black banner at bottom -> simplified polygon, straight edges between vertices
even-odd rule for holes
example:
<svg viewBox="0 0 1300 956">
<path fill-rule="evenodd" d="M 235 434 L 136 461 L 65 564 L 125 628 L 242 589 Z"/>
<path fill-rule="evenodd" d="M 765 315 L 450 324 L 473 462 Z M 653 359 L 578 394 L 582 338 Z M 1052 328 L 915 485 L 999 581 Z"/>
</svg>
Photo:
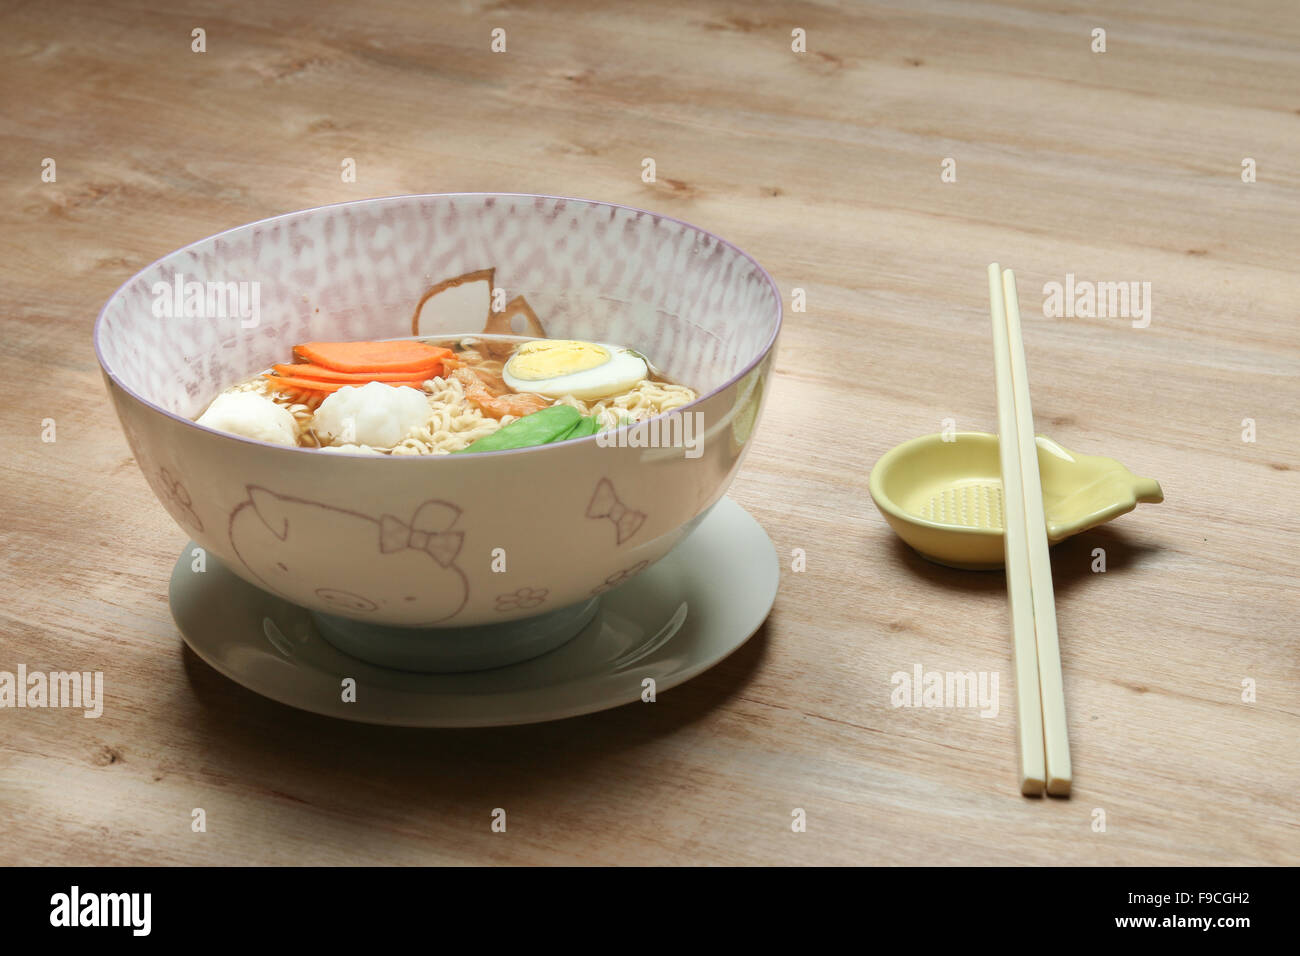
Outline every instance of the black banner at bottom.
<svg viewBox="0 0 1300 956">
<path fill-rule="evenodd" d="M 592 944 L 595 928 L 614 946 L 662 945 L 666 933 L 687 933 L 693 943 L 715 937 L 732 943 L 783 925 L 813 942 L 840 926 L 860 940 L 959 936 L 973 942 L 1021 941 L 1034 947 L 1050 940 L 1208 941 L 1231 945 L 1259 928 L 1282 929 L 1293 873 L 1284 869 L 751 869 L 280 869 L 13 868 L 1 870 L 0 910 L 7 943 L 29 938 L 142 945 L 152 940 L 214 944 L 250 941 L 333 945 L 355 939 L 369 943 L 414 935 L 434 946 L 466 931 L 491 944 L 510 937 L 551 946 L 570 938 Z"/>
</svg>

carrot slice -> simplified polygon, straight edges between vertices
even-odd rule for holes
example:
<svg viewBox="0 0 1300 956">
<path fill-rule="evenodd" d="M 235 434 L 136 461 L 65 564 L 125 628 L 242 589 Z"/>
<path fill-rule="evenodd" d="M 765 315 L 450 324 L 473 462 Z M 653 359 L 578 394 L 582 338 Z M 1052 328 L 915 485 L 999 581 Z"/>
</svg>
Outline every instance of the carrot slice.
<svg viewBox="0 0 1300 956">
<path fill-rule="evenodd" d="M 348 382 L 328 382 L 316 379 L 294 377 L 264 373 L 263 377 L 267 379 L 273 388 L 294 391 L 308 391 L 326 393 L 331 393 L 343 387 L 360 385 L 366 383 Z M 403 380 L 401 381 L 388 381 L 381 383 L 396 387 L 401 386 L 423 389 L 424 380 Z"/>
<path fill-rule="evenodd" d="M 354 342 L 310 342 L 297 345 L 293 351 L 297 357 L 309 363 L 342 372 L 423 372 L 441 364 L 444 359 L 453 356 L 452 350 L 416 341 L 358 341 Z"/>
<path fill-rule="evenodd" d="M 272 367 L 278 375 L 345 384 L 364 384 L 371 381 L 388 382 L 412 381 L 416 374 L 408 371 L 380 372 L 343 372 L 310 364 L 277 364 Z M 435 377 L 440 369 L 435 368 L 428 378 Z"/>
</svg>

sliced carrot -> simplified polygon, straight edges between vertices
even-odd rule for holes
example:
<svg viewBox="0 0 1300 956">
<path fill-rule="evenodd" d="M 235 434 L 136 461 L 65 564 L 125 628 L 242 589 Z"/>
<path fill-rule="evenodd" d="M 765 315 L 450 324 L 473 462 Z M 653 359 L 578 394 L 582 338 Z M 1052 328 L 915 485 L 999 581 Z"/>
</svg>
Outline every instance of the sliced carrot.
<svg viewBox="0 0 1300 956">
<path fill-rule="evenodd" d="M 366 383 L 346 382 L 328 382 L 316 379 L 294 377 L 264 373 L 263 377 L 268 380 L 273 388 L 292 391 L 308 391 L 326 393 L 331 393 L 343 387 L 354 386 Z M 403 380 L 401 381 L 388 381 L 381 383 L 396 387 L 401 386 L 423 389 L 424 380 Z"/>
<path fill-rule="evenodd" d="M 454 354 L 451 350 L 421 342 L 407 341 L 310 342 L 297 345 L 293 351 L 298 358 L 315 365 L 342 372 L 423 372 L 439 365 Z"/>
<path fill-rule="evenodd" d="M 383 372 L 343 372 L 310 364 L 277 364 L 272 367 L 278 375 L 345 384 L 364 384 L 371 381 L 388 382 L 413 381 L 414 373 L 407 371 Z M 429 378 L 436 377 L 438 369 L 432 374 L 428 374 Z"/>
</svg>

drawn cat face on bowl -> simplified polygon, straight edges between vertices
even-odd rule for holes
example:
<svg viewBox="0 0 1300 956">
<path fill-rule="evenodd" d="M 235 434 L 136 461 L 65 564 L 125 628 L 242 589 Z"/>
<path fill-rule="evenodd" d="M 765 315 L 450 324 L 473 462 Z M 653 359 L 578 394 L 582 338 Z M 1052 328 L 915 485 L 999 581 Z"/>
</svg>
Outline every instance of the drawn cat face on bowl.
<svg viewBox="0 0 1300 956">
<path fill-rule="evenodd" d="M 251 486 L 248 499 L 235 508 L 229 522 L 230 543 L 244 567 L 269 589 L 283 594 L 300 591 L 288 584 L 303 578 L 319 584 L 313 589 L 315 609 L 350 617 L 363 617 L 392 608 L 429 626 L 456 616 L 468 598 L 468 580 L 456 562 L 464 543 L 464 533 L 456 528 L 461 509 L 440 500 L 425 501 L 408 520 L 388 513 L 375 517 Z"/>
</svg>

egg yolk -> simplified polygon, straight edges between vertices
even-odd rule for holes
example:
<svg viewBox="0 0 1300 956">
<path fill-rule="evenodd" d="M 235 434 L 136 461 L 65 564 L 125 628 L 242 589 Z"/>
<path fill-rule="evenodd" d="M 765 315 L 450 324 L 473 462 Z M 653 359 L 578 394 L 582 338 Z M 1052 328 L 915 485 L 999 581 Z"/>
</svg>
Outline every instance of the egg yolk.
<svg viewBox="0 0 1300 956">
<path fill-rule="evenodd" d="M 538 381 L 552 379 L 597 367 L 611 360 L 607 350 L 596 344 L 570 340 L 540 340 L 526 343 L 520 346 L 508 363 L 510 374 L 519 380 Z"/>
</svg>

